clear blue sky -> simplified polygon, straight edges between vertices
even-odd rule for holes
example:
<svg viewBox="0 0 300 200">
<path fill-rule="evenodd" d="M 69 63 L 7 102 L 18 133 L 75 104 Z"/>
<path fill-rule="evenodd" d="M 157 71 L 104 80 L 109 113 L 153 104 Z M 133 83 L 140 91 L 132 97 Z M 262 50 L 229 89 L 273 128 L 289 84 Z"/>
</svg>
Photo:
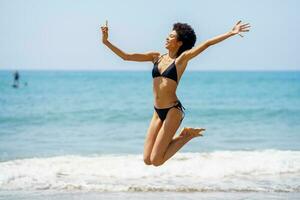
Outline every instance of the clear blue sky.
<svg viewBox="0 0 300 200">
<path fill-rule="evenodd" d="M 240 19 L 251 24 L 252 28 L 250 32 L 245 34 L 244 38 L 237 36 L 211 47 L 190 62 L 188 69 L 193 70 L 300 70 L 300 43 L 299 39 L 300 33 L 300 1 L 293 0 L 228 0 L 224 1 L 216 0 L 171 1 L 167 0 L 155 0 L 151 1 L 135 0 L 122 1 L 112 0 L 101 1 L 67 0 L 0 0 L 0 69 L 12 70 L 17 69 L 59 69 L 64 70 L 75 69 L 98 70 L 147 70 L 152 68 L 151 63 L 144 63 L 124 61 L 118 57 L 101 43 L 100 27 L 108 18 L 110 31 L 109 40 L 123 50 L 130 53 L 137 52 L 146 52 L 152 50 L 166 52 L 164 45 L 165 38 L 171 30 L 174 22 L 187 22 L 194 28 L 197 35 L 197 44 L 216 35 L 229 31 L 236 22 Z"/>
</svg>

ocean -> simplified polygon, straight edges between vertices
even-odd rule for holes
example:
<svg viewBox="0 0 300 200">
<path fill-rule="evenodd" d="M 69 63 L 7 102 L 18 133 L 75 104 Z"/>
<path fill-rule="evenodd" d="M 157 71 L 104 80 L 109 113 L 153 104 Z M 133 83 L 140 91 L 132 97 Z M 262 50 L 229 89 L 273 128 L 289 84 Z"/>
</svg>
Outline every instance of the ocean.
<svg viewBox="0 0 300 200">
<path fill-rule="evenodd" d="M 0 199 L 144 199 L 300 199 L 300 71 L 188 71 L 183 75 L 177 90 L 178 97 L 185 108 L 185 117 L 179 130 L 184 127 L 205 127 L 204 137 L 195 138 L 186 145 L 173 157 L 160 167 L 148 166 L 143 163 L 143 148 L 145 136 L 153 113 L 152 78 L 150 71 L 20 71 L 20 88 L 12 88 L 13 78 L 11 71 L 0 71 Z"/>
</svg>

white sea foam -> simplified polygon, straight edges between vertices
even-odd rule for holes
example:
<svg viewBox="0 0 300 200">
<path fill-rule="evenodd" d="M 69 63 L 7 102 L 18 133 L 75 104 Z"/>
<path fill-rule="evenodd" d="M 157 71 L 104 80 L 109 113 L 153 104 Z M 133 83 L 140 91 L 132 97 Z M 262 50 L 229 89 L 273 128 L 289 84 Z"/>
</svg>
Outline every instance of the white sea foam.
<svg viewBox="0 0 300 200">
<path fill-rule="evenodd" d="M 143 163 L 142 155 L 101 155 L 88 157 L 69 155 L 56 157 L 24 159 L 0 162 L 0 190 L 81 190 L 104 191 L 179 191 L 183 192 L 196 191 L 215 191 L 230 192 L 235 191 L 296 192 L 300 192 L 300 151 L 262 150 L 264 151 L 220 151 L 205 153 L 178 153 L 161 167 L 147 166 Z"/>
</svg>

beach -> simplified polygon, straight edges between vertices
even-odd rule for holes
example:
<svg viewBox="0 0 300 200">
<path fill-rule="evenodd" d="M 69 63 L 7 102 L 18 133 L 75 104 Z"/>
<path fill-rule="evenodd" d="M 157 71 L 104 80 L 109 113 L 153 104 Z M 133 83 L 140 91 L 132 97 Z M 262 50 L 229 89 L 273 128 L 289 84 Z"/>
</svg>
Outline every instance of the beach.
<svg viewBox="0 0 300 200">
<path fill-rule="evenodd" d="M 186 126 L 207 128 L 203 136 L 193 140 L 162 166 L 158 167 L 144 165 L 143 159 L 143 146 L 146 132 L 153 113 L 152 78 L 149 71 L 21 71 L 20 88 L 12 88 L 12 72 L 0 70 L 0 199 L 170 199 L 300 199 L 300 193 L 300 79 L 300 73 L 296 71 L 189 71 L 183 76 L 177 91 L 178 97 L 186 109 L 186 114 L 180 129 Z"/>
</svg>

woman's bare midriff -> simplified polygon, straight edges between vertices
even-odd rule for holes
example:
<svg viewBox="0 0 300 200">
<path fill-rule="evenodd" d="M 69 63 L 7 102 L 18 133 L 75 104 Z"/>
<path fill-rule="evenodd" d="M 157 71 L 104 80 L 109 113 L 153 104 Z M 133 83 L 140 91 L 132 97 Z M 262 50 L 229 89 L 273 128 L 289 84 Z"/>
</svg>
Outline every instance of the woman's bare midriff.
<svg viewBox="0 0 300 200">
<path fill-rule="evenodd" d="M 164 108 L 169 107 L 175 104 L 178 99 L 176 94 L 177 84 L 175 81 L 164 77 L 158 77 L 153 79 L 153 86 L 154 102 L 154 106 L 157 108 Z"/>
</svg>

